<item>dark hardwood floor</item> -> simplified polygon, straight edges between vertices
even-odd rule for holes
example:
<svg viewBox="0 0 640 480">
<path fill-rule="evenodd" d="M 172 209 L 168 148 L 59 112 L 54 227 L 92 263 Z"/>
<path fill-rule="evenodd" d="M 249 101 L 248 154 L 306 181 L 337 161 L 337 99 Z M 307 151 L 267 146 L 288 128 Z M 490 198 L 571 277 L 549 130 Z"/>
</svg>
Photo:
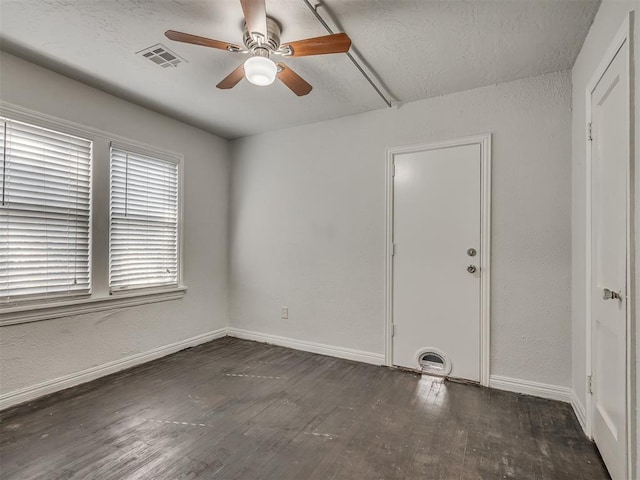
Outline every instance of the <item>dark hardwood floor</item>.
<svg viewBox="0 0 640 480">
<path fill-rule="evenodd" d="M 568 404 L 422 377 L 415 374 L 230 338 L 225 338 L 1 412 L 0 466 L 3 479 L 271 479 L 275 480 L 380 479 L 506 479 L 593 480 L 609 478 L 594 446 L 585 438 Z"/>
</svg>

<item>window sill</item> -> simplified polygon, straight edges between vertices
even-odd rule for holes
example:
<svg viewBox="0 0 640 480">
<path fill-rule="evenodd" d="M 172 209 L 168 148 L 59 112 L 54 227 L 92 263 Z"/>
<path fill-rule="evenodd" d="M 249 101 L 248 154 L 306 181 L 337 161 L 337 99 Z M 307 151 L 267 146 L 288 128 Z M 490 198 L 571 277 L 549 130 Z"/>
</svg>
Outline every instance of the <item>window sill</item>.
<svg viewBox="0 0 640 480">
<path fill-rule="evenodd" d="M 54 302 L 37 305 L 24 305 L 0 309 L 0 327 L 5 326 L 91 313 L 101 311 L 135 306 L 183 298 L 187 290 L 186 286 L 140 292 L 122 293 L 99 298 L 87 298 Z"/>
</svg>

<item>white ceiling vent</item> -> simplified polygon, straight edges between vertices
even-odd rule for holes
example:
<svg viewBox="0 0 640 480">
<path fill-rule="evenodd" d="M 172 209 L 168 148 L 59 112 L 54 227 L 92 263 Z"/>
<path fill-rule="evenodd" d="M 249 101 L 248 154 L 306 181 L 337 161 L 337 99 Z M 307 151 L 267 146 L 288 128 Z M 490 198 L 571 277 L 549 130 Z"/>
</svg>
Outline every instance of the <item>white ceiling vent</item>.
<svg viewBox="0 0 640 480">
<path fill-rule="evenodd" d="M 161 44 L 157 44 L 135 53 L 140 55 L 158 65 L 164 68 L 171 67 L 176 67 L 181 63 L 186 62 L 186 60 L 167 48 Z"/>
</svg>

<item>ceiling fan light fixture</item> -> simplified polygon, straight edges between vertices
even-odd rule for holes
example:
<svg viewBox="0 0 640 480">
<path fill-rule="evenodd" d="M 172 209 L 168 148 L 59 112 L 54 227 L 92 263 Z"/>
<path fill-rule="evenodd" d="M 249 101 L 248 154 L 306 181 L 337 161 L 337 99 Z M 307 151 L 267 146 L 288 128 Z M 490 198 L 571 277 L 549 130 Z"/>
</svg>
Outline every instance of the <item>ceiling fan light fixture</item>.
<svg viewBox="0 0 640 480">
<path fill-rule="evenodd" d="M 245 76 L 248 81 L 255 85 L 262 86 L 266 86 L 271 84 L 275 81 L 277 73 L 277 65 L 270 59 L 263 56 L 254 56 L 248 59 L 247 59 L 244 65 Z"/>
</svg>

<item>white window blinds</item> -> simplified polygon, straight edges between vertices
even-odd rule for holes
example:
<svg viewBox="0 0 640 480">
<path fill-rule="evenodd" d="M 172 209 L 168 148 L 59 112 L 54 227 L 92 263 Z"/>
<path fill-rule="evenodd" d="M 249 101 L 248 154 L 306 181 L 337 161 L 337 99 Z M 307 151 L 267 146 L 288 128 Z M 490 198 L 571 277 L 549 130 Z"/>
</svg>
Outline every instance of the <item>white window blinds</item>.
<svg viewBox="0 0 640 480">
<path fill-rule="evenodd" d="M 133 153 L 112 146 L 111 151 L 110 252 L 110 287 L 112 291 L 135 288 L 178 285 L 178 164 L 173 162 Z"/>
<path fill-rule="evenodd" d="M 54 296 L 84 295 L 90 293 L 90 239 L 91 167 L 92 145 L 91 141 L 0 117 L 0 152 L 2 156 L 0 166 L 0 302 Z"/>
</svg>

